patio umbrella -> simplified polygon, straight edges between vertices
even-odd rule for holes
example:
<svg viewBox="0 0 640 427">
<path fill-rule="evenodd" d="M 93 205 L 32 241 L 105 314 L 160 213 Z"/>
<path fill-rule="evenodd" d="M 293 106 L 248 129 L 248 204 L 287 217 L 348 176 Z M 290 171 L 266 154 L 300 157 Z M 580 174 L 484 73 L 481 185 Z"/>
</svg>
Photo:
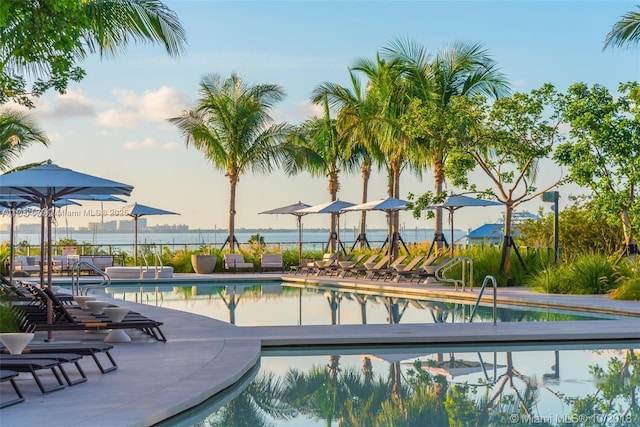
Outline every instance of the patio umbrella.
<svg viewBox="0 0 640 427">
<path fill-rule="evenodd" d="M 450 229 L 451 236 L 450 253 L 453 257 L 454 246 L 453 248 L 454 238 L 454 211 L 455 211 L 463 207 L 481 207 L 502 205 L 502 203 L 468 196 L 462 195 L 450 195 L 441 203 L 432 205 L 431 207 L 440 207 L 449 211 Z M 428 256 L 430 255 L 435 239 L 433 240 Z"/>
<path fill-rule="evenodd" d="M 388 217 L 388 230 L 387 243 L 389 243 L 389 248 L 390 262 L 393 257 L 392 251 L 395 246 L 396 241 L 400 241 L 408 254 L 410 252 L 404 243 L 399 233 L 394 233 L 392 229 L 392 218 L 391 213 L 407 209 L 407 201 L 396 198 L 388 197 L 383 199 L 380 199 L 356 205 L 343 209 L 343 211 L 363 211 L 361 210 L 369 211 L 374 210 L 386 212 Z"/>
<path fill-rule="evenodd" d="M 339 234 L 339 216 L 341 212 L 346 208 L 354 205 L 353 203 L 337 200 L 331 201 L 305 208 L 298 211 L 297 212 L 301 214 L 317 214 L 326 213 L 333 214 L 337 215 L 338 219 L 337 223 L 337 231 L 336 236 L 330 235 L 327 247 L 331 241 L 336 240 L 338 248 L 342 248 L 342 252 L 346 253 L 344 247 L 340 241 Z"/>
<path fill-rule="evenodd" d="M 74 195 L 91 194 L 108 194 L 129 196 L 133 190 L 132 186 L 118 182 L 82 173 L 55 165 L 50 160 L 44 164 L 30 168 L 0 175 L 0 195 L 11 197 L 19 197 L 30 201 L 46 210 L 47 234 L 47 286 L 51 288 L 52 280 L 52 237 L 51 228 L 53 216 L 54 201 L 66 198 L 70 198 Z M 47 311 L 47 319 L 50 324 L 52 320 L 52 308 L 50 304 Z"/>
<path fill-rule="evenodd" d="M 312 206 L 307 204 L 300 202 L 293 204 L 278 208 L 261 212 L 258 214 L 286 214 L 295 215 L 297 224 L 298 234 L 298 240 L 297 244 L 298 248 L 299 262 L 300 262 L 302 255 L 302 216 L 306 215 L 306 213 L 300 213 L 299 210 L 311 207 Z"/>
<path fill-rule="evenodd" d="M 134 261 L 137 266 L 137 257 L 138 253 L 137 249 L 138 233 L 138 218 L 142 216 L 151 215 L 180 215 L 177 213 L 173 212 L 148 206 L 136 203 L 124 206 L 123 211 L 128 215 L 134 218 Z"/>
</svg>

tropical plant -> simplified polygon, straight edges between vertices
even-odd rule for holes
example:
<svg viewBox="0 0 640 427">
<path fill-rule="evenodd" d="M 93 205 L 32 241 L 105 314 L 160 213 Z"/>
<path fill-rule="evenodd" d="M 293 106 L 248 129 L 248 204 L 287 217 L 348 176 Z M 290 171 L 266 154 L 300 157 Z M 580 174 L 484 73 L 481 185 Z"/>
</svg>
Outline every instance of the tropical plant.
<svg viewBox="0 0 640 427">
<path fill-rule="evenodd" d="M 451 105 L 457 97 L 472 97 L 477 94 L 497 99 L 510 93 L 506 78 L 499 70 L 495 62 L 481 44 L 456 42 L 431 58 L 426 48 L 416 41 L 397 39 L 389 44 L 383 51 L 390 57 L 401 61 L 405 68 L 405 91 L 407 98 L 408 112 L 401 118 L 402 127 L 418 148 L 421 165 L 434 169 L 434 189 L 433 196 L 438 202 L 446 179 L 448 157 L 465 135 L 457 124 L 459 119 L 455 117 L 458 112 Z M 442 207 L 434 210 L 435 218 L 434 230 L 436 235 L 442 235 L 443 225 Z"/>
<path fill-rule="evenodd" d="M 569 262 L 582 253 L 593 252 L 604 254 L 610 254 L 619 249 L 623 237 L 621 228 L 611 221 L 611 217 L 602 214 L 592 201 L 585 197 L 571 197 L 572 203 L 559 212 L 558 223 L 558 236 L 561 259 L 565 262 Z M 549 213 L 537 219 L 528 219 L 518 225 L 518 243 L 524 246 L 541 249 L 553 247 L 555 214 Z"/>
<path fill-rule="evenodd" d="M 622 16 L 612 27 L 609 33 L 606 35 L 603 49 L 611 47 L 621 47 L 626 45 L 635 46 L 640 42 L 640 12 L 636 11 L 629 11 Z"/>
<path fill-rule="evenodd" d="M 620 84 L 618 94 L 610 94 L 608 89 L 601 85 L 593 85 L 590 89 L 585 83 L 578 83 L 570 86 L 564 99 L 564 118 L 571 125 L 570 132 L 571 140 L 561 144 L 555 152 L 554 159 L 560 164 L 568 167 L 570 179 L 579 185 L 590 189 L 593 193 L 592 205 L 598 213 L 608 216 L 611 222 L 620 224 L 624 236 L 625 250 L 629 253 L 635 253 L 637 247 L 634 237 L 640 221 L 640 201 L 637 197 L 636 190 L 640 185 L 640 121 L 640 85 L 636 83 Z"/>
<path fill-rule="evenodd" d="M 403 170 L 412 166 L 412 161 L 416 158 L 413 146 L 401 127 L 400 121 L 407 107 L 404 91 L 402 62 L 397 59 L 384 60 L 378 52 L 374 61 L 364 58 L 357 61 L 351 69 L 367 77 L 367 107 L 369 111 L 366 116 L 367 123 L 366 127 L 369 138 L 369 144 L 376 144 L 375 152 L 386 168 L 388 177 L 388 195 L 397 198 L 401 198 L 400 189 L 400 177 Z M 391 227 L 390 234 L 393 238 L 390 244 L 390 255 L 394 258 L 398 252 L 398 241 L 394 238 L 398 235 L 399 225 L 399 215 L 396 211 L 389 213 Z M 415 172 L 420 176 L 420 168 L 414 168 Z"/>
<path fill-rule="evenodd" d="M 560 132 L 561 116 L 561 105 L 559 96 L 552 85 L 546 84 L 539 89 L 532 90 L 529 94 L 519 93 L 497 100 L 489 107 L 481 96 L 470 100 L 464 97 L 457 97 L 452 103 L 452 108 L 458 108 L 460 122 L 469 136 L 461 141 L 457 155 L 458 159 L 452 161 L 459 166 L 452 169 L 454 185 L 476 188 L 468 182 L 468 157 L 472 158 L 476 164 L 489 178 L 493 188 L 484 189 L 483 193 L 494 196 L 505 205 L 503 236 L 504 240 L 500 270 L 508 273 L 511 268 L 511 251 L 514 246 L 512 217 L 516 207 L 539 196 L 564 181 L 562 177 L 541 189 L 535 185 L 538 172 L 538 162 L 551 156 L 556 144 L 564 138 Z"/>
<path fill-rule="evenodd" d="M 284 91 L 279 85 L 267 84 L 249 85 L 234 72 L 228 79 L 216 74 L 210 74 L 203 77 L 200 84 L 200 94 L 196 106 L 178 117 L 170 118 L 169 121 L 177 126 L 186 140 L 187 148 L 190 144 L 203 153 L 206 159 L 211 162 L 215 169 L 223 171 L 230 184 L 228 235 L 222 247 L 228 243 L 233 254 L 238 243 L 235 236 L 236 190 L 241 175 L 251 170 L 255 172 L 268 172 L 287 154 L 287 148 L 284 143 L 290 132 L 288 124 L 274 124 L 270 114 L 275 104 L 284 98 Z"/>
<path fill-rule="evenodd" d="M 91 54 L 99 53 L 101 57 L 114 55 L 120 51 L 124 51 L 130 43 L 148 42 L 162 44 L 170 56 L 177 56 L 183 51 L 186 41 L 184 31 L 175 13 L 159 0 L 89 0 L 79 1 L 57 0 L 38 0 L 32 1 L 1 2 L 0 7 L 0 94 L 0 105 L 10 100 L 33 108 L 32 96 L 38 96 L 52 88 L 60 93 L 64 93 L 70 81 L 80 81 L 86 73 L 77 63 Z M 28 89 L 27 78 L 33 78 L 32 87 Z"/>
<path fill-rule="evenodd" d="M 35 143 L 42 144 L 47 147 L 48 139 L 42 130 L 38 128 L 35 122 L 23 112 L 6 109 L 0 113 L 0 171 L 6 171 L 11 165 L 24 151 L 28 147 Z"/>
<path fill-rule="evenodd" d="M 11 301 L 7 299 L 4 295 L 0 294 L 0 333 L 9 333 L 22 332 L 22 329 L 20 325 L 19 314 L 17 310 L 12 306 Z"/>
<path fill-rule="evenodd" d="M 314 102 L 322 106 L 323 110 L 323 116 L 310 118 L 301 124 L 298 134 L 302 140 L 303 148 L 308 154 L 305 159 L 305 167 L 312 176 L 328 176 L 328 188 L 330 201 L 337 201 L 337 194 L 340 188 L 339 176 L 343 168 L 346 168 L 348 164 L 354 161 L 348 157 L 347 144 L 348 140 L 337 131 L 335 119 L 331 117 L 331 112 L 329 106 L 328 97 L 325 95 L 314 98 Z M 339 217 L 337 213 L 332 213 L 330 224 L 330 248 L 331 252 L 337 251 L 337 239 L 334 239 L 338 226 L 337 222 Z"/>
<path fill-rule="evenodd" d="M 326 98 L 331 108 L 337 111 L 336 126 L 339 133 L 343 135 L 347 140 L 345 156 L 353 160 L 344 165 L 349 173 L 359 164 L 362 180 L 362 190 L 361 203 L 366 203 L 368 199 L 368 188 L 373 166 L 376 163 L 380 164 L 383 160 L 376 138 L 371 129 L 375 116 L 375 107 L 372 102 L 368 102 L 367 94 L 353 70 L 349 70 L 351 86 L 345 87 L 329 82 L 324 82 L 315 88 L 313 94 L 313 100 L 320 100 Z M 366 211 L 362 210 L 360 214 L 359 235 L 357 240 L 360 244 L 360 249 L 364 249 L 367 243 L 366 234 Z"/>
</svg>

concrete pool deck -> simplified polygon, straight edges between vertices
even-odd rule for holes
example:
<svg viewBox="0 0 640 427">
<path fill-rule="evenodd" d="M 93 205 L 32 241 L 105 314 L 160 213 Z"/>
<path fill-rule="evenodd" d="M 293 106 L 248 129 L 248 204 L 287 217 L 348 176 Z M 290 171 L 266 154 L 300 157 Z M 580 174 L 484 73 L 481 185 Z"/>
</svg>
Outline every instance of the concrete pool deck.
<svg viewBox="0 0 640 427">
<path fill-rule="evenodd" d="M 291 346 L 297 348 L 328 345 L 431 345 L 532 343 L 573 341 L 604 342 L 615 340 L 632 343 L 640 343 L 640 317 L 623 320 L 594 320 L 588 322 L 589 328 L 584 328 L 584 322 L 489 323 L 313 326 L 238 327 L 209 318 L 173 310 L 121 301 L 115 304 L 129 307 L 149 317 L 164 322 L 162 329 L 168 339 L 166 343 L 154 341 L 138 332 L 130 332 L 132 343 L 115 344 L 112 353 L 119 366 L 119 370 L 101 375 L 93 362 L 85 357 L 81 363 L 88 377 L 87 382 L 45 395 L 41 394 L 29 374 L 20 374 L 18 383 L 25 396 L 25 402 L 0 410 L 0 425 L 13 426 L 39 424 L 51 426 L 146 426 L 155 424 L 192 407 L 229 387 L 251 370 L 259 360 L 262 347 Z M 640 316 L 640 304 L 636 301 L 616 301 L 600 296 L 573 296 L 537 294 L 525 288 L 498 288 L 498 302 L 576 309 L 584 306 L 589 311 Z M 337 285 L 372 293 L 379 287 L 412 297 L 428 296 L 477 298 L 478 289 L 464 293 L 442 285 L 419 286 L 370 281 L 287 276 L 300 286 L 310 281 L 322 285 Z M 104 334 L 76 333 L 55 333 L 55 341 L 102 341 Z M 175 281 L 219 278 L 229 280 L 230 274 L 218 275 L 176 275 Z M 279 278 L 278 274 L 235 274 L 232 278 L 248 281 L 256 279 Z M 0 388 L 4 394 L 9 385 L 4 382 Z M 39 333 L 36 340 L 43 340 L 46 336 Z M 491 290 L 487 289 L 485 297 L 491 297 Z"/>
</svg>

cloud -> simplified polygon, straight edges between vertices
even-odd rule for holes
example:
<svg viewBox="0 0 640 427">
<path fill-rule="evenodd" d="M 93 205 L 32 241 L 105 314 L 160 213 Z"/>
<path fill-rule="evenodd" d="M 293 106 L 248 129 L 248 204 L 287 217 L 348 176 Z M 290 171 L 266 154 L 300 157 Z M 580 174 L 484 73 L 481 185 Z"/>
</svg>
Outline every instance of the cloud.
<svg viewBox="0 0 640 427">
<path fill-rule="evenodd" d="M 161 148 L 164 150 L 174 150 L 182 147 L 183 145 L 176 142 L 170 142 L 163 144 Z"/>
<path fill-rule="evenodd" d="M 79 116 L 90 116 L 96 114 L 93 105 L 93 101 L 86 97 L 82 90 L 68 89 L 65 94 L 57 95 L 56 100 L 57 101 L 51 115 L 55 118 L 61 118 Z"/>
<path fill-rule="evenodd" d="M 158 147 L 159 144 L 154 138 L 148 137 L 140 141 L 129 141 L 124 144 L 124 149 L 128 151 L 134 151 L 146 149 L 152 149 Z"/>
<path fill-rule="evenodd" d="M 107 109 L 98 115 L 98 124 L 110 127 L 132 127 L 147 122 L 157 122 L 164 123 L 167 118 L 177 116 L 180 112 L 188 107 L 188 97 L 168 87 L 164 86 L 159 89 L 154 91 L 146 91 L 139 95 L 132 90 L 122 89 L 115 89 L 113 93 L 117 99 L 117 103 L 116 107 Z"/>
</svg>

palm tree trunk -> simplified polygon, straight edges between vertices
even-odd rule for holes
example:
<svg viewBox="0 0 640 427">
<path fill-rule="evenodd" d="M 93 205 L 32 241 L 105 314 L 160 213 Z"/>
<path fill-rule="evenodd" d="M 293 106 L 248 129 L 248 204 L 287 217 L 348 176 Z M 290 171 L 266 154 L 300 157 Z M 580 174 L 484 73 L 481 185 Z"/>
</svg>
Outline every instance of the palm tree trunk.
<svg viewBox="0 0 640 427">
<path fill-rule="evenodd" d="M 330 252 L 334 252 L 338 250 L 337 243 L 337 233 L 338 223 L 339 217 L 337 213 L 331 213 L 330 230 Z M 328 188 L 330 195 L 330 201 L 334 201 L 337 200 L 337 194 L 339 187 L 338 172 L 335 168 L 329 172 L 329 184 Z"/>
<path fill-rule="evenodd" d="M 371 171 L 371 163 L 368 161 L 364 161 L 361 168 L 362 180 L 362 198 L 361 203 L 366 203 L 368 200 L 368 184 L 370 179 Z M 366 211 L 362 210 L 360 217 L 359 236 L 365 238 L 366 234 Z M 360 249 L 365 249 L 366 243 L 365 239 L 360 239 Z"/>
<path fill-rule="evenodd" d="M 393 243 L 391 247 L 391 257 L 390 261 L 395 258 L 398 254 L 398 241 L 394 238 L 399 235 L 399 212 L 398 210 L 390 212 L 391 218 L 391 232 L 392 240 L 389 244 Z M 392 173 L 392 197 L 399 198 L 400 190 L 400 173 L 401 168 L 400 161 L 396 161 L 393 166 Z"/>
<path fill-rule="evenodd" d="M 235 216 L 236 212 L 235 208 L 236 194 L 236 189 L 238 180 L 238 176 L 234 174 L 229 174 L 230 188 L 229 216 L 228 225 L 228 232 L 227 241 L 229 244 L 231 253 L 234 253 L 235 249 Z"/>
<path fill-rule="evenodd" d="M 435 197 L 439 196 L 443 192 L 444 176 L 444 166 L 440 159 L 437 159 L 434 163 L 434 171 L 435 193 Z M 435 209 L 434 226 L 434 236 L 443 236 L 443 209 L 439 207 Z M 442 249 L 444 244 L 443 240 L 437 240 L 437 249 Z M 449 242 L 449 244 L 453 245 L 453 242 Z"/>
</svg>

